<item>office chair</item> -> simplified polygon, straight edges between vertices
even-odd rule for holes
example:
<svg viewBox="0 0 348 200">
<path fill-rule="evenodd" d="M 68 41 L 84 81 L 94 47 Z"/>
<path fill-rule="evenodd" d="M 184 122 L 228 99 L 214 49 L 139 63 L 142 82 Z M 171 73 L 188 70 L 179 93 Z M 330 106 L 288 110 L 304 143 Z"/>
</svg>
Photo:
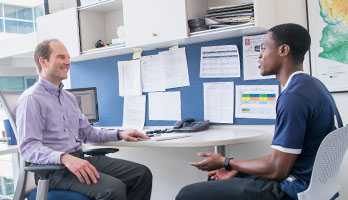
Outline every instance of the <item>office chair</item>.
<svg viewBox="0 0 348 200">
<path fill-rule="evenodd" d="M 58 170 L 62 170 L 66 168 L 62 165 L 47 165 L 29 164 L 21 160 L 19 168 L 20 167 L 18 179 L 15 193 L 14 200 L 23 200 L 26 198 L 29 200 L 59 200 L 63 199 L 76 200 L 89 200 L 89 198 L 77 192 L 60 190 L 49 190 L 49 173 Z M 0 102 L 3 106 L 9 118 L 10 123 L 14 133 L 17 137 L 17 130 L 15 122 L 15 116 L 14 109 L 16 105 L 17 100 L 21 93 L 19 92 L 6 92 L 0 91 Z M 100 149 L 91 149 L 83 152 L 85 155 L 92 156 L 98 156 L 116 152 L 119 150 L 115 148 L 102 148 Z M 35 187 L 33 173 L 37 173 L 39 176 L 38 185 L 36 189 Z"/>
<path fill-rule="evenodd" d="M 332 200 L 336 199 L 339 195 L 338 175 L 341 164 L 345 154 L 348 147 L 348 126 L 346 126 L 341 128 L 337 129 L 326 136 L 320 145 L 314 162 L 312 174 L 310 182 L 308 189 L 302 192 L 297 194 L 299 200 Z"/>
</svg>

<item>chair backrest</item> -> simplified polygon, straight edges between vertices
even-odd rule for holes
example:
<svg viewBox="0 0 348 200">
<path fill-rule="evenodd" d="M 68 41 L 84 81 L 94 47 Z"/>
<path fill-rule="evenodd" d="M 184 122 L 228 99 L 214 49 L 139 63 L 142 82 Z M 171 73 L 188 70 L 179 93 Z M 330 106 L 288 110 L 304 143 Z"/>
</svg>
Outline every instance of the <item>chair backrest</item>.
<svg viewBox="0 0 348 200">
<path fill-rule="evenodd" d="M 315 160 L 313 167 L 312 174 L 310 182 L 308 189 L 298 194 L 299 200 L 329 200 L 337 193 L 339 189 L 338 180 L 338 174 L 345 154 L 348 146 L 348 126 L 346 126 L 341 128 L 337 129 L 326 136 L 320 145 Z"/>
<path fill-rule="evenodd" d="M 0 91 L 0 104 L 1 102 L 7 114 L 13 130 L 15 134 L 16 137 L 17 135 L 17 130 L 15 120 L 15 110 L 16 104 L 18 99 L 22 93 L 23 92 L 16 92 Z"/>
<path fill-rule="evenodd" d="M 18 139 L 17 129 L 15 121 L 16 119 L 15 114 L 15 110 L 17 103 L 17 101 L 21 94 L 21 92 L 16 92 L 0 91 L 0 102 L 3 106 L 11 124 L 11 126 L 17 139 Z M 34 188 L 35 186 L 33 174 L 25 172 L 23 168 L 24 164 L 24 160 L 21 160 L 18 179 L 15 193 L 14 200 L 24 200 L 25 196 L 26 193 Z"/>
</svg>

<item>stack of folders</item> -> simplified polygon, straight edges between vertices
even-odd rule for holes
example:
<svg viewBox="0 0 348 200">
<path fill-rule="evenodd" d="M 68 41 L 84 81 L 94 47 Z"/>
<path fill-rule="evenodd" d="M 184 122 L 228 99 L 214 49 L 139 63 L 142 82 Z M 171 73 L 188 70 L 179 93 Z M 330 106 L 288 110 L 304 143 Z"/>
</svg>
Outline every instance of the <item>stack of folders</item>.
<svg viewBox="0 0 348 200">
<path fill-rule="evenodd" d="M 238 25 L 248 23 L 254 23 L 254 5 L 251 3 L 247 4 L 246 4 L 235 6 L 227 6 L 215 7 L 209 8 L 206 15 L 205 16 L 206 25 L 208 25 L 210 30 L 211 29 L 223 27 L 234 25 Z"/>
</svg>

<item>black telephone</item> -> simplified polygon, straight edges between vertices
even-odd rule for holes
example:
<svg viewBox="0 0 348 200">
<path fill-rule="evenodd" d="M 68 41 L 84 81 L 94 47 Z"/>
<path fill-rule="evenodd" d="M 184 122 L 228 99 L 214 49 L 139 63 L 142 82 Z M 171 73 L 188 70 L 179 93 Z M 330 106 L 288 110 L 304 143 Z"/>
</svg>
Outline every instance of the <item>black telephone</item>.
<svg viewBox="0 0 348 200">
<path fill-rule="evenodd" d="M 196 120 L 192 118 L 188 118 L 181 121 L 176 122 L 175 126 L 174 124 L 173 131 L 176 132 L 194 132 L 206 130 L 208 129 L 210 124 L 209 121 L 210 120 L 200 121 L 196 121 Z"/>
<path fill-rule="evenodd" d="M 196 120 L 192 118 L 188 118 L 181 121 L 177 121 L 173 127 L 174 128 L 164 129 L 158 129 L 146 131 L 146 134 L 151 137 L 156 135 L 157 134 L 169 133 L 176 132 L 194 132 L 203 131 L 208 129 L 210 124 L 209 120 L 201 121 L 196 121 Z"/>
</svg>

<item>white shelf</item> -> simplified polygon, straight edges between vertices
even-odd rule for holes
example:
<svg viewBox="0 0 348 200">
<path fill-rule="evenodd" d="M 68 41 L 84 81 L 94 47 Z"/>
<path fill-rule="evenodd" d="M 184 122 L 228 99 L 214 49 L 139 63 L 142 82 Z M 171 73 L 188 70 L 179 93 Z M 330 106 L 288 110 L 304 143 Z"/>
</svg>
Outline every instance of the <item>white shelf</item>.
<svg viewBox="0 0 348 200">
<path fill-rule="evenodd" d="M 81 6 L 77 9 L 80 11 L 85 11 L 102 12 L 109 12 L 115 10 L 122 9 L 122 0 L 104 0 L 102 1 L 98 1 L 95 3 L 87 5 Z"/>
<path fill-rule="evenodd" d="M 176 40 L 166 41 L 167 42 L 154 43 L 143 46 L 114 47 L 106 47 L 85 51 L 81 55 L 77 57 L 72 58 L 72 61 L 75 62 L 88 60 L 106 57 L 113 56 L 121 55 L 125 54 L 132 53 L 134 48 L 141 48 L 144 50 L 152 50 L 161 48 L 165 48 L 176 45 L 183 45 L 203 42 L 222 39 L 234 37 L 239 37 L 245 35 L 251 35 L 263 33 L 267 30 L 263 28 L 256 27 L 252 24 L 246 24 L 225 28 L 221 28 L 199 32 L 192 34 L 189 37 Z"/>
<path fill-rule="evenodd" d="M 245 24 L 233 26 L 221 28 L 213 29 L 202 31 L 191 33 L 189 38 L 188 39 L 188 44 L 193 43 L 203 42 L 206 41 L 215 40 L 234 37 L 239 37 L 239 36 L 255 34 L 261 33 L 266 31 L 266 29 L 254 26 L 254 23 L 248 23 L 246 24 Z"/>
</svg>

